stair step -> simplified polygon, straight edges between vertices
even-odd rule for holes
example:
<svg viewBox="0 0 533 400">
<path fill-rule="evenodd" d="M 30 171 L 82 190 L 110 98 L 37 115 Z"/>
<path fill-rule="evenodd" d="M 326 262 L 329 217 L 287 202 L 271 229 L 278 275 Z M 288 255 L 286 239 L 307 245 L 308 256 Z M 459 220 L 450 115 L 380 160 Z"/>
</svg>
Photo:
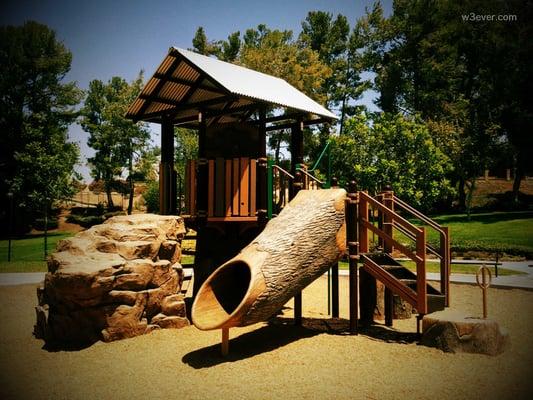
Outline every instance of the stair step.
<svg viewBox="0 0 533 400">
<path fill-rule="evenodd" d="M 196 255 L 196 250 L 186 249 L 182 249 L 182 254 L 185 255 Z"/>
<path fill-rule="evenodd" d="M 182 268 L 185 269 L 193 269 L 195 264 L 193 263 L 187 263 L 185 264 L 181 264 Z"/>
<path fill-rule="evenodd" d="M 197 236 L 195 235 L 187 235 L 183 237 L 183 240 L 196 240 L 197 238 Z"/>
</svg>

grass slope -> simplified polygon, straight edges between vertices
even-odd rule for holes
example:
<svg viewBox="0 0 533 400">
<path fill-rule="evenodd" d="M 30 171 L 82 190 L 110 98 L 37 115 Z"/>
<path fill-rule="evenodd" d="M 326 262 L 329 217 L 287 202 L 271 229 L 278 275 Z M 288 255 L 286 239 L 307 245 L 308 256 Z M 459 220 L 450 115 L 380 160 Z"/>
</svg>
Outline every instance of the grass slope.
<svg viewBox="0 0 533 400">
<path fill-rule="evenodd" d="M 12 252 L 11 255 L 11 262 L 7 262 L 8 254 L 8 240 L 0 240 L 0 272 L 47 272 L 46 262 L 44 259 L 44 234 L 38 234 L 22 238 L 13 239 L 11 245 Z M 58 241 L 73 235 L 73 233 L 56 231 L 48 234 L 47 246 L 48 254 L 54 251 Z"/>
</svg>

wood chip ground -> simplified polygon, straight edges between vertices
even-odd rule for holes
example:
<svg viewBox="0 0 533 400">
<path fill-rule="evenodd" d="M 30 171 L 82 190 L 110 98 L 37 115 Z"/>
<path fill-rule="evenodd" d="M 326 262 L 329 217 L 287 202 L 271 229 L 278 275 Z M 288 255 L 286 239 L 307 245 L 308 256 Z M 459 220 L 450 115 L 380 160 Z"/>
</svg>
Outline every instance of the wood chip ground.
<svg viewBox="0 0 533 400">
<path fill-rule="evenodd" d="M 305 327 L 296 329 L 291 323 L 292 301 L 287 304 L 283 315 L 270 324 L 262 323 L 245 328 L 230 329 L 230 355 L 224 359 L 219 352 L 220 331 L 202 332 L 193 327 L 176 330 L 162 330 L 130 339 L 109 343 L 99 342 L 83 350 L 50 352 L 42 348 L 43 342 L 33 337 L 35 285 L 0 287 L 0 399 L 11 399 L 300 399 L 533 399 L 533 291 L 489 289 L 489 317 L 496 319 L 511 333 L 511 349 L 497 357 L 468 354 L 451 354 L 417 345 L 415 339 L 415 319 L 396 321 L 393 331 L 379 324 L 355 337 L 341 333 L 347 326 L 347 320 L 330 320 L 327 315 L 326 279 L 320 278 L 303 292 Z M 452 285 L 452 306 L 477 317 L 481 312 L 481 293 L 478 288 L 466 285 Z M 347 280 L 341 277 L 341 318 L 348 318 Z"/>
</svg>

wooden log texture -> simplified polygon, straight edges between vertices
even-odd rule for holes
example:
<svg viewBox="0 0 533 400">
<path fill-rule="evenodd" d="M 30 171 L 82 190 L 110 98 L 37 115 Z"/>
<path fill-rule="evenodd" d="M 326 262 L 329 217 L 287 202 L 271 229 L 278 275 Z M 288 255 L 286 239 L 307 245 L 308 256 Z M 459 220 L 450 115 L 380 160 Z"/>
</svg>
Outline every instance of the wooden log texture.
<svg viewBox="0 0 533 400">
<path fill-rule="evenodd" d="M 279 216 L 269 221 L 262 233 L 237 255 L 214 271 L 200 288 L 192 308 L 193 323 L 200 329 L 205 330 L 243 326 L 266 320 L 276 313 L 289 300 L 296 294 L 325 272 L 345 252 L 344 201 L 347 193 L 342 189 L 328 189 L 315 191 L 302 190 L 282 211 Z"/>
</svg>

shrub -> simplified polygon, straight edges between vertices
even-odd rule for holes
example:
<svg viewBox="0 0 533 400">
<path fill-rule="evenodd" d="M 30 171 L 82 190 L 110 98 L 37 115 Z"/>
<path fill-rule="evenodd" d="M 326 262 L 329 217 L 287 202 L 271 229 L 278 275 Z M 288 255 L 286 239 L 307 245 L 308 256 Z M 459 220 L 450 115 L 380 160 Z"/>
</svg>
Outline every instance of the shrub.
<svg viewBox="0 0 533 400">
<path fill-rule="evenodd" d="M 33 228 L 40 231 L 44 231 L 45 229 L 45 222 L 44 218 L 37 218 L 33 223 Z M 48 218 L 47 225 L 47 229 L 49 230 L 58 228 L 58 219 L 54 218 Z"/>
<path fill-rule="evenodd" d="M 82 216 L 74 214 L 72 214 L 67 217 L 67 222 L 77 224 L 85 228 L 88 228 L 94 225 L 100 224 L 105 221 L 105 217 L 103 216 Z"/>
<path fill-rule="evenodd" d="M 154 213 L 159 213 L 159 183 L 156 181 L 148 183 L 146 191 L 142 194 L 147 208 L 147 212 Z"/>
</svg>

